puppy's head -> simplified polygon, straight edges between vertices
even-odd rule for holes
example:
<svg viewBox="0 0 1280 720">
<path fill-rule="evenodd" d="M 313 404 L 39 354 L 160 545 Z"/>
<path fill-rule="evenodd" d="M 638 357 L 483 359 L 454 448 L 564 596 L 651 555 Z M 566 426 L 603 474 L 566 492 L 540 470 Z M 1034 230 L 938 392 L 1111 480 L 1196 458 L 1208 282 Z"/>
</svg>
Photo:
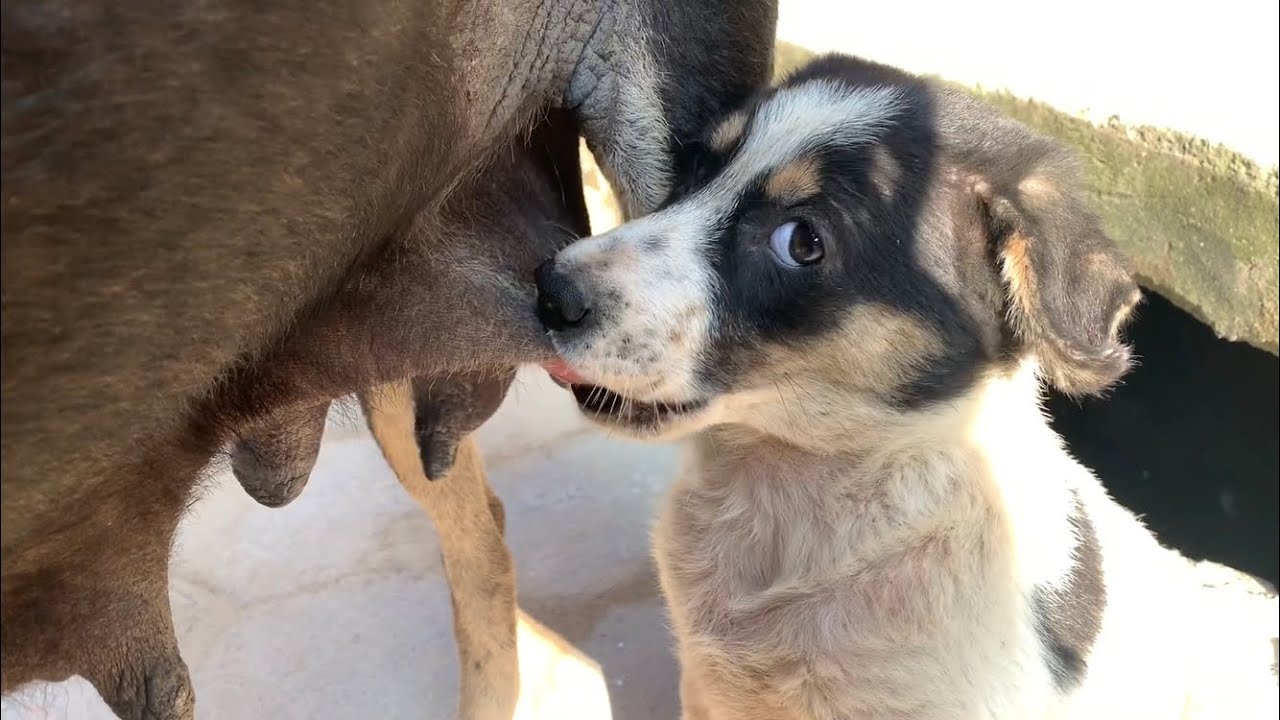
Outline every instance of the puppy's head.
<svg viewBox="0 0 1280 720">
<path fill-rule="evenodd" d="M 719 123 L 700 146 L 687 149 L 677 190 L 660 211 L 571 245 L 538 270 L 540 313 L 565 364 L 553 372 L 571 384 L 583 410 L 603 424 L 641 436 L 671 435 L 719 423 L 747 425 L 794 442 L 828 448 L 846 434 L 936 407 L 968 392 L 981 380 L 1035 358 L 1045 379 L 1068 393 L 1096 393 L 1125 372 L 1130 356 L 1116 333 L 1139 294 L 1124 261 L 1081 200 L 1067 152 L 965 96 L 940 89 L 894 70 L 846 57 L 828 57 L 815 62 Z"/>
</svg>

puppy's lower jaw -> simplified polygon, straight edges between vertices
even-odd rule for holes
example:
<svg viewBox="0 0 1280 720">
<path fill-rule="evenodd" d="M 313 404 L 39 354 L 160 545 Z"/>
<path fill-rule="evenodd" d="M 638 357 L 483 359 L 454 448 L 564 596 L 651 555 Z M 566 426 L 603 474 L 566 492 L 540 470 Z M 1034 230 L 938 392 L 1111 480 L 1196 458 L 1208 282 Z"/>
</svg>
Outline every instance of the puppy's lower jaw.
<svg viewBox="0 0 1280 720">
<path fill-rule="evenodd" d="M 707 409 L 708 401 L 700 400 L 682 402 L 640 401 L 600 386 L 585 384 L 570 385 L 570 387 L 580 411 L 592 421 L 611 430 L 618 430 L 639 438 L 653 438 L 663 434 L 669 429 L 693 420 Z"/>
<path fill-rule="evenodd" d="M 688 427 L 689 422 L 702 415 L 707 409 L 709 401 L 702 399 L 680 401 L 640 400 L 604 386 L 592 383 L 562 359 L 542 364 L 552 380 L 572 393 L 580 411 L 593 422 L 611 431 L 617 431 L 641 439 L 653 439 L 667 434 L 673 427 Z"/>
</svg>

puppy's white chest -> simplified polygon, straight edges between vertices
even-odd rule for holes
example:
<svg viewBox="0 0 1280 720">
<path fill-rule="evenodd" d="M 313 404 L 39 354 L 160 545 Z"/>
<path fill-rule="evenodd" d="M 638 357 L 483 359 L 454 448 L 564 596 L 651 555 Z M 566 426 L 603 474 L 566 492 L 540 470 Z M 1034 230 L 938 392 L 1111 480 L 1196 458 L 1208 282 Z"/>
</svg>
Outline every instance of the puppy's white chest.
<svg viewBox="0 0 1280 720">
<path fill-rule="evenodd" d="M 1026 717 L 1031 707 L 1045 708 L 1025 686 L 1025 671 L 1042 666 L 1025 605 L 1014 591 L 1000 526 L 987 512 L 980 498 L 963 493 L 963 485 L 936 478 L 901 479 L 914 484 L 908 493 L 891 478 L 877 485 L 842 484 L 836 468 L 809 467 L 788 477 L 768 474 L 769 464 L 733 468 L 694 461 L 673 489 L 655 531 L 656 555 L 684 665 L 702 678 L 720 703 L 734 704 L 740 696 L 785 707 L 809 707 L 813 717 Z"/>
</svg>

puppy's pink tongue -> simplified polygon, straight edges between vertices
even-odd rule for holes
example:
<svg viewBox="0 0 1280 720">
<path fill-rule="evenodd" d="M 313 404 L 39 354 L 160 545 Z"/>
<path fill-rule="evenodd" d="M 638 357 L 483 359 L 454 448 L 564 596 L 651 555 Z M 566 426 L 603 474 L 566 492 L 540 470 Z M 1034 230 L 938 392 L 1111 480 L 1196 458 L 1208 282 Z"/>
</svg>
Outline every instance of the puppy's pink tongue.
<svg viewBox="0 0 1280 720">
<path fill-rule="evenodd" d="M 567 362 L 557 359 L 543 363 L 543 367 L 554 381 L 558 384 L 565 387 L 577 384 L 586 384 L 586 380 L 579 374 L 569 366 Z"/>
</svg>

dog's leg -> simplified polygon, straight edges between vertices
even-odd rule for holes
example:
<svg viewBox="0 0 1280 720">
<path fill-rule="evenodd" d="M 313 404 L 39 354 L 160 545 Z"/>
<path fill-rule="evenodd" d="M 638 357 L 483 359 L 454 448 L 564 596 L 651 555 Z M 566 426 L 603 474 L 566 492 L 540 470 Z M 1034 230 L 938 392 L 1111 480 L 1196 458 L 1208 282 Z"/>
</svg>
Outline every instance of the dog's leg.
<svg viewBox="0 0 1280 720">
<path fill-rule="evenodd" d="M 680 682 L 681 720 L 711 720 L 711 715 L 705 699 L 696 679 L 688 668 L 682 668 Z"/>
<path fill-rule="evenodd" d="M 452 502 L 445 500 L 432 515 L 440 536 L 444 562 L 450 585 L 461 668 L 460 718 L 508 720 L 513 715 L 519 695 L 519 672 L 516 642 L 516 603 L 514 566 L 503 537 L 502 504 L 488 487 L 478 446 L 470 436 L 459 447 L 454 468 L 443 481 L 467 487 L 459 493 L 450 491 L 434 492 L 434 487 L 414 495 L 421 504 L 431 505 L 434 497 L 444 498 L 453 494 Z"/>
<path fill-rule="evenodd" d="M 161 516 L 142 514 L 132 532 L 122 532 L 113 520 L 119 517 L 120 498 L 104 497 L 106 521 L 95 517 L 76 527 L 84 533 L 78 537 L 53 535 L 47 545 L 36 550 L 49 559 L 33 572 L 25 570 L 32 557 L 5 558 L 17 572 L 5 578 L 3 653 L 3 689 L 6 693 L 32 680 L 60 681 L 79 674 L 91 683 L 111 710 L 122 720 L 193 720 L 194 697 L 188 669 L 180 654 L 168 595 L 168 551 L 177 512 L 169 502 L 158 502 L 146 509 L 164 508 Z"/>
<path fill-rule="evenodd" d="M 128 626 L 125 638 L 115 637 L 117 661 L 87 677 L 114 713 L 122 720 L 194 720 L 194 697 L 187 667 L 179 653 L 171 615 L 167 589 L 162 587 L 155 593 L 156 597 L 147 599 L 149 617 L 120 617 L 116 619 L 120 626 Z"/>
<path fill-rule="evenodd" d="M 500 503 L 488 487 L 478 447 L 468 435 L 457 444 L 451 468 L 443 478 L 430 482 L 425 475 L 422 454 L 416 441 L 414 393 L 409 382 L 387 385 L 361 398 L 368 423 L 384 454 L 403 486 L 431 518 L 439 536 L 446 574 L 449 583 L 460 664 L 461 682 L 458 717 L 464 720 L 511 720 L 518 699 L 519 681 L 516 641 L 516 606 L 514 566 L 503 538 Z"/>
</svg>

